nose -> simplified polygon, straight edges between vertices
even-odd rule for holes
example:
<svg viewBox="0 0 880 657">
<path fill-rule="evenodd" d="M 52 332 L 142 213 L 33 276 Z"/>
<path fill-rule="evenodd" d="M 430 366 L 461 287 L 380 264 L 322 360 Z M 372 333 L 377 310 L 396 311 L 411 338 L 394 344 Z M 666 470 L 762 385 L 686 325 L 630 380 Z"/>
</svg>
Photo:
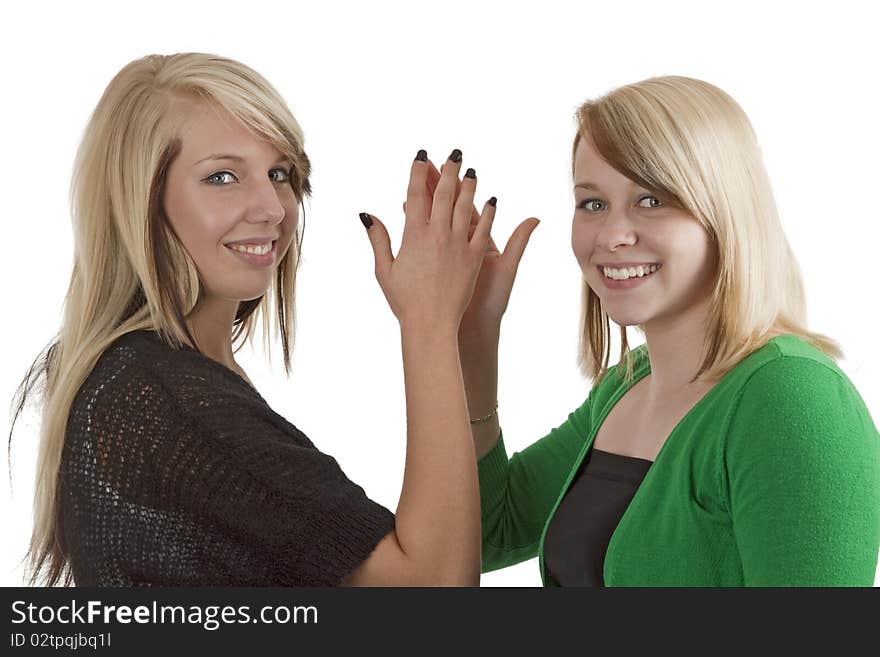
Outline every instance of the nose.
<svg viewBox="0 0 880 657">
<path fill-rule="evenodd" d="M 247 221 L 251 223 L 262 223 L 279 224 L 285 216 L 285 210 L 280 200 L 274 183 L 267 178 L 264 182 L 256 183 L 251 192 L 248 205 Z"/>
<path fill-rule="evenodd" d="M 621 247 L 634 245 L 639 241 L 633 223 L 625 212 L 611 209 L 604 219 L 596 239 L 597 246 L 609 252 L 614 252 Z"/>
</svg>

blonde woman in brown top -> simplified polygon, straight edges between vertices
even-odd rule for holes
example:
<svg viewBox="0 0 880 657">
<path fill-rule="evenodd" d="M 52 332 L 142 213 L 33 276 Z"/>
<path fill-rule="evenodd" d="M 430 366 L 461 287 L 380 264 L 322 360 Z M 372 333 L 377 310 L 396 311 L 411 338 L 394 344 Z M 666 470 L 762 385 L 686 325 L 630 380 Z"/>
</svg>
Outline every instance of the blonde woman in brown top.
<svg viewBox="0 0 880 657">
<path fill-rule="evenodd" d="M 487 246 L 495 205 L 487 202 L 470 231 L 476 174 L 460 177 L 461 153 L 454 150 L 438 179 L 421 151 L 412 164 L 402 247 L 395 258 L 382 222 L 362 214 L 376 257 L 375 275 L 400 325 L 407 403 L 407 449 L 403 487 L 394 516 L 371 501 L 296 429 L 266 406 L 234 359 L 236 342 L 250 337 L 261 313 L 265 336 L 272 322 L 280 338 L 285 369 L 289 374 L 295 280 L 302 241 L 300 211 L 309 192 L 309 164 L 300 127 L 276 90 L 256 72 L 235 61 L 211 55 L 190 53 L 148 57 L 129 63 L 113 78 L 90 119 L 79 151 L 73 185 L 75 261 L 59 333 L 22 382 L 19 410 L 36 382 L 45 375 L 33 534 L 29 553 L 33 582 L 70 584 L 78 570 L 85 584 L 233 584 L 478 585 L 480 569 L 480 517 L 477 475 L 458 350 L 458 330 Z M 159 526 L 169 551 L 158 557 L 150 549 Z"/>
</svg>

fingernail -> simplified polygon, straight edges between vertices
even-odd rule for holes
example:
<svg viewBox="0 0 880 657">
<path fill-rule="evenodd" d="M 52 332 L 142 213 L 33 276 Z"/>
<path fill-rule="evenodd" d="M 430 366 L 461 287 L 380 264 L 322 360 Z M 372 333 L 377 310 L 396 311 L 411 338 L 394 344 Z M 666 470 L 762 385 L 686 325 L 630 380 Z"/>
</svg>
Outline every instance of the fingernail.
<svg viewBox="0 0 880 657">
<path fill-rule="evenodd" d="M 426 150 L 422 149 L 420 149 L 415 157 L 415 161 L 419 161 L 423 162 L 427 160 L 427 154 Z"/>
<path fill-rule="evenodd" d="M 474 179 L 476 178 L 476 174 L 475 169 L 471 168 L 468 168 L 465 173 L 465 177 L 468 178 Z"/>
<path fill-rule="evenodd" d="M 462 158 L 462 151 L 456 148 L 450 154 L 448 159 L 453 162 L 456 163 L 460 162 Z"/>
<path fill-rule="evenodd" d="M 494 196 L 493 196 L 488 200 L 488 204 L 494 207 L 495 207 L 497 202 L 497 198 Z"/>
<path fill-rule="evenodd" d="M 372 218 L 367 213 L 361 212 L 359 215 L 359 217 L 365 227 L 365 228 L 369 229 L 373 224 Z"/>
</svg>

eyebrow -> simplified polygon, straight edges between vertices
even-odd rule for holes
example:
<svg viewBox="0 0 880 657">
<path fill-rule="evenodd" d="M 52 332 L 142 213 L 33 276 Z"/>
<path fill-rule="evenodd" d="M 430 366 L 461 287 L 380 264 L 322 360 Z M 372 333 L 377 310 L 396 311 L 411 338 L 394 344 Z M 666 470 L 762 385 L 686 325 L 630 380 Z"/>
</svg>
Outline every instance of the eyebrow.
<svg viewBox="0 0 880 657">
<path fill-rule="evenodd" d="M 592 191 L 601 192 L 601 188 L 596 184 L 592 182 L 587 181 L 583 181 L 574 184 L 574 188 L 579 188 Z M 628 183 L 630 188 L 637 188 L 649 190 L 651 189 L 635 182 L 629 179 Z"/>
<path fill-rule="evenodd" d="M 196 166 L 204 162 L 210 160 L 228 160 L 238 162 L 243 162 L 246 160 L 241 155 L 219 153 L 215 154 L 212 154 L 199 160 L 192 165 Z M 275 164 L 291 162 L 290 158 L 283 154 L 276 160 Z"/>
</svg>

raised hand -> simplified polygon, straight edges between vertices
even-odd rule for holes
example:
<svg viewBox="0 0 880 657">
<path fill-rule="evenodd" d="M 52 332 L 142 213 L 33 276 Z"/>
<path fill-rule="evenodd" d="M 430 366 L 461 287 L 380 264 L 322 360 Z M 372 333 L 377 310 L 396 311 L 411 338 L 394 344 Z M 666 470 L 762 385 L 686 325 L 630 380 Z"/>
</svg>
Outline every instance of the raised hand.
<svg viewBox="0 0 880 657">
<path fill-rule="evenodd" d="M 420 151 L 412 165 L 405 207 L 405 226 L 401 246 L 396 257 L 392 254 L 389 235 L 383 223 L 372 215 L 362 214 L 361 218 L 367 228 L 375 258 L 375 275 L 390 307 L 403 328 L 457 331 L 470 301 L 487 248 L 491 226 L 495 213 L 494 205 L 487 202 L 475 218 L 473 202 L 477 181 L 472 169 L 460 182 L 461 152 L 456 149 L 444 165 L 441 173 L 428 161 L 424 151 Z"/>
<path fill-rule="evenodd" d="M 507 307 L 519 264 L 532 233 L 541 221 L 533 217 L 525 220 L 514 230 L 507 242 L 503 252 L 499 251 L 490 234 L 472 297 L 460 324 L 459 337 L 462 342 L 476 342 L 497 339 L 502 317 Z M 427 191 L 432 197 L 442 176 L 432 163 L 428 161 L 429 166 L 425 182 Z M 475 207 L 472 207 L 469 231 L 472 235 L 479 222 L 480 216 Z"/>
</svg>

